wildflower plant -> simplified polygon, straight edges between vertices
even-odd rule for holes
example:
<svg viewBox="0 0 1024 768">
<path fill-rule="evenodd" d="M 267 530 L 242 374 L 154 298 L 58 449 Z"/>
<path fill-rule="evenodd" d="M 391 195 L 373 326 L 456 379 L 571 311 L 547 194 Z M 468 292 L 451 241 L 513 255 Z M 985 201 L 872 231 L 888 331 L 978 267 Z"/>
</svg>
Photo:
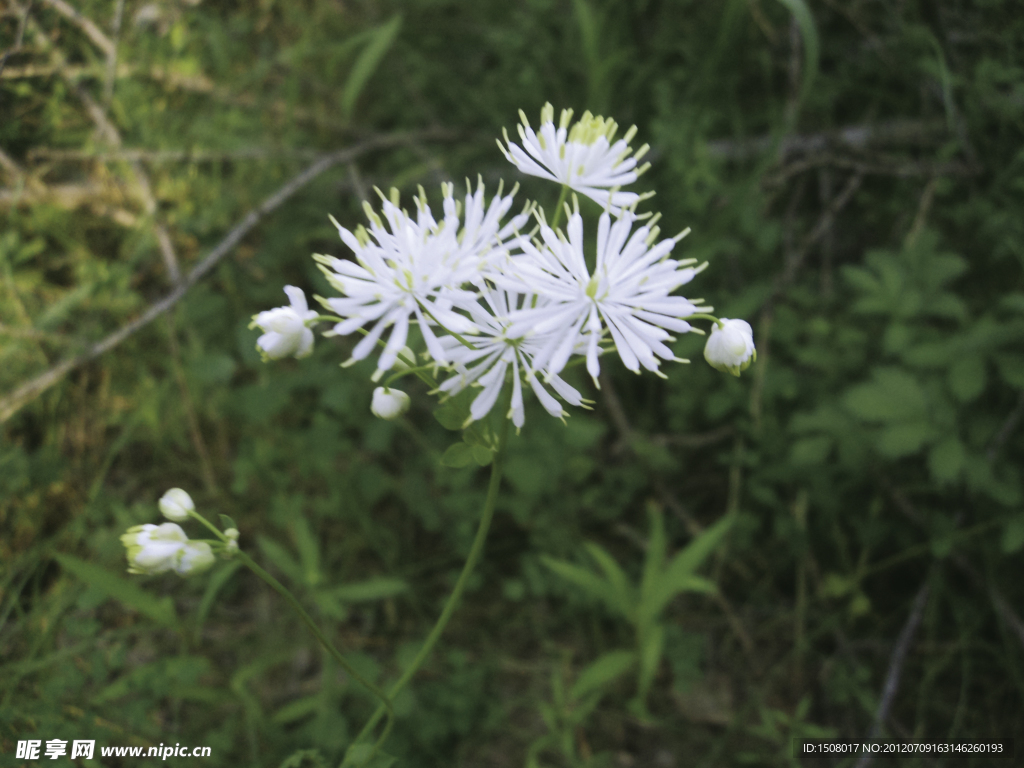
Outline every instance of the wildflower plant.
<svg viewBox="0 0 1024 768">
<path fill-rule="evenodd" d="M 172 488 L 159 502 L 168 523 L 132 527 L 123 537 L 131 573 L 196 573 L 213 565 L 217 554 L 240 561 L 285 597 L 331 655 L 382 703 L 350 745 L 342 767 L 365 765 L 376 759 L 393 721 L 392 701 L 418 670 L 442 634 L 482 553 L 498 496 L 510 424 L 518 431 L 525 427 L 529 392 L 549 415 L 565 420 L 574 408 L 589 408 L 591 401 L 566 379 L 569 368 L 582 364 L 598 388 L 602 357 L 612 352 L 629 371 L 666 376 L 662 362 L 686 363 L 671 350 L 677 333 L 704 333 L 692 323 L 706 320 L 713 325 L 704 356 L 712 366 L 738 376 L 756 358 L 750 326 L 742 320 L 718 320 L 701 300 L 676 294 L 708 265 L 674 255 L 690 229 L 662 238 L 658 213 L 638 211 L 654 194 L 626 190 L 650 165 L 637 166 L 648 145 L 632 150 L 635 126 L 618 139 L 616 122 L 587 112 L 574 124 L 572 110 L 563 110 L 556 128 L 553 106 L 546 104 L 536 132 L 521 112 L 520 145 L 506 139 L 500 150 L 520 172 L 560 184 L 558 201 L 550 212 L 530 201 L 511 216 L 518 185 L 505 194 L 503 182 L 489 201 L 482 180 L 458 196 L 454 183 L 443 183 L 441 209 L 436 215 L 422 187 L 407 210 L 396 189 L 381 197 L 379 209 L 364 201 L 367 223 L 349 229 L 332 218 L 348 256 L 313 255 L 335 296 L 313 296 L 325 313 L 310 309 L 302 288 L 285 286 L 289 304 L 255 314 L 251 325 L 264 331 L 255 344 L 265 361 L 312 354 L 316 325 L 329 323 L 323 337 L 361 335 L 342 368 L 376 355 L 371 412 L 382 419 L 401 419 L 412 403 L 408 393 L 393 386 L 398 379 L 415 375 L 440 402 L 434 414 L 444 427 L 463 434 L 441 457 L 445 466 L 491 465 L 486 501 L 467 561 L 433 629 L 397 682 L 386 693 L 360 677 L 318 628 L 289 590 L 252 560 L 239 545 L 239 527 L 221 515 L 222 531 L 200 515 L 186 492 Z M 658 614 L 670 597 L 680 590 L 708 591 L 712 586 L 691 572 L 728 526 L 717 526 L 685 552 L 702 552 L 701 558 L 680 555 L 663 574 L 660 560 L 646 571 L 638 604 L 609 556 L 598 558 L 612 584 L 620 586 L 617 608 L 637 629 L 638 650 L 617 652 L 616 669 L 639 668 L 637 707 L 642 711 L 662 642 Z M 590 588 L 597 579 L 567 563 L 548 563 L 560 575 Z M 212 541 L 191 541 L 177 523 L 192 519 L 216 534 Z M 602 207 L 595 221 L 586 221 L 577 195 L 585 196 Z M 389 721 L 373 744 L 367 740 L 385 714 Z"/>
</svg>

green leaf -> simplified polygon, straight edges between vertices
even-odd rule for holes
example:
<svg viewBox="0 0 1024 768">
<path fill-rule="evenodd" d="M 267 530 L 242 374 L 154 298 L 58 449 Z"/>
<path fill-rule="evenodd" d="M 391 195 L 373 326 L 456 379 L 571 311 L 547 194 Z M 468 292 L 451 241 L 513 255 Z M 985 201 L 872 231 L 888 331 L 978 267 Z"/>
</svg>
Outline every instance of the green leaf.
<svg viewBox="0 0 1024 768">
<path fill-rule="evenodd" d="M 314 713 L 323 701 L 323 696 L 318 693 L 291 701 L 276 711 L 271 718 L 274 723 L 283 724 L 294 722 Z"/>
<path fill-rule="evenodd" d="M 341 585 L 321 591 L 343 602 L 362 602 L 378 600 L 394 596 L 403 593 L 408 590 L 408 583 L 402 579 L 386 577 L 378 577 L 362 581 Z"/>
<path fill-rule="evenodd" d="M 315 586 L 320 583 L 322 576 L 320 572 L 320 555 L 318 543 L 305 516 L 300 512 L 296 511 L 290 522 L 290 529 L 294 542 L 299 553 L 304 576 L 305 583 L 311 586 Z"/>
<path fill-rule="evenodd" d="M 848 390 L 843 400 L 847 409 L 864 420 L 873 422 L 904 421 L 921 416 L 926 412 L 927 402 L 923 391 L 914 377 L 899 368 L 880 368 L 873 372 L 874 381 L 856 386 Z"/>
<path fill-rule="evenodd" d="M 435 419 L 446 429 L 453 431 L 461 431 L 466 421 L 470 416 L 469 403 L 462 398 L 452 398 L 447 401 L 436 408 L 433 412 Z"/>
<path fill-rule="evenodd" d="M 175 628 L 179 625 L 173 602 L 170 597 L 158 597 L 144 590 L 135 584 L 97 565 L 66 554 L 54 554 L 55 558 L 63 568 L 84 582 L 162 625 Z"/>
<path fill-rule="evenodd" d="M 656 616 L 675 595 L 694 586 L 695 571 L 721 543 L 735 521 L 735 516 L 729 515 L 724 517 L 700 534 L 672 559 L 661 578 L 650 607 L 651 617 Z"/>
<path fill-rule="evenodd" d="M 881 292 L 882 287 L 873 272 L 863 267 L 851 265 L 845 265 L 842 269 L 842 273 L 845 279 L 855 288 L 865 293 L 874 294 Z"/>
<path fill-rule="evenodd" d="M 640 650 L 640 667 L 638 677 L 638 697 L 641 708 L 645 710 L 647 696 L 656 676 L 661 659 L 664 646 L 664 627 L 658 624 L 651 627 L 649 632 L 644 636 Z"/>
<path fill-rule="evenodd" d="M 591 571 L 568 562 L 556 559 L 546 555 L 541 555 L 540 560 L 548 568 L 563 578 L 575 584 L 594 597 L 603 601 L 608 601 L 609 585 L 600 577 Z"/>
<path fill-rule="evenodd" d="M 369 42 L 355 61 L 344 86 L 340 105 L 342 113 L 347 117 L 351 116 L 356 102 L 366 84 L 391 46 L 400 29 L 402 21 L 402 14 L 396 14 L 385 24 L 379 27 L 372 35 Z"/>
<path fill-rule="evenodd" d="M 241 568 L 242 564 L 236 560 L 219 569 L 215 570 L 210 577 L 197 611 L 195 633 L 197 640 L 201 637 L 201 630 L 217 595 L 233 574 Z"/>
<path fill-rule="evenodd" d="M 791 12 L 798 25 L 803 43 L 804 60 L 801 85 L 799 98 L 801 102 L 805 101 L 818 72 L 820 53 L 820 43 L 813 17 L 806 3 L 802 0 L 777 0 Z"/>
<path fill-rule="evenodd" d="M 1004 309 L 1024 314 L 1024 292 L 1010 292 L 1003 296 L 999 301 L 999 306 Z"/>
<path fill-rule="evenodd" d="M 801 439 L 795 442 L 790 449 L 789 460 L 793 465 L 815 465 L 823 463 L 827 458 L 834 442 L 831 436 L 815 436 Z"/>
<path fill-rule="evenodd" d="M 977 355 L 962 356 L 950 367 L 947 379 L 950 388 L 954 395 L 962 402 L 970 402 L 977 398 L 984 389 L 986 381 L 986 373 L 983 360 Z"/>
<path fill-rule="evenodd" d="M 662 511 L 658 504 L 648 503 L 647 508 L 650 521 L 650 535 L 644 565 L 640 588 L 641 616 L 645 614 L 643 607 L 649 604 L 654 596 L 658 581 L 664 567 L 667 544 Z"/>
<path fill-rule="evenodd" d="M 633 591 L 625 573 L 608 552 L 595 543 L 588 542 L 583 545 L 601 569 L 607 581 L 607 586 L 604 598 L 610 607 L 628 620 L 632 618 L 635 612 Z"/>
<path fill-rule="evenodd" d="M 220 514 L 219 517 L 221 524 L 223 530 L 227 530 L 233 528 L 236 530 L 240 530 L 234 520 L 228 515 Z"/>
<path fill-rule="evenodd" d="M 933 446 L 929 453 L 928 462 L 930 471 L 934 479 L 941 483 L 947 483 L 956 479 L 963 470 L 966 459 L 966 453 L 963 445 L 957 437 L 951 436 Z"/>
<path fill-rule="evenodd" d="M 883 455 L 892 458 L 897 458 L 913 454 L 934 437 L 934 430 L 927 422 L 921 421 L 909 422 L 911 423 L 894 424 L 881 430 L 876 444 L 879 452 Z"/>
<path fill-rule="evenodd" d="M 463 442 L 459 442 L 449 447 L 442 456 L 440 461 L 443 466 L 454 468 L 464 468 L 474 461 L 473 447 Z"/>
<path fill-rule="evenodd" d="M 1006 554 L 1011 554 L 1020 550 L 1024 545 L 1024 513 L 1018 513 L 1015 517 L 1011 518 L 1005 525 L 1001 539 L 1001 545 L 1002 551 Z"/>
<path fill-rule="evenodd" d="M 473 460 L 481 467 L 489 465 L 493 458 L 493 451 L 488 447 L 481 445 L 475 445 L 471 447 L 471 453 Z"/>
<path fill-rule="evenodd" d="M 852 592 L 857 586 L 856 580 L 838 573 L 832 572 L 827 574 L 822 583 L 820 590 L 821 596 L 827 598 L 840 598 Z"/>
<path fill-rule="evenodd" d="M 305 575 L 301 566 L 284 547 L 275 541 L 260 534 L 257 538 L 257 544 L 265 556 L 282 572 L 297 583 L 305 583 Z"/>
<path fill-rule="evenodd" d="M 361 743 L 353 745 L 347 749 L 341 768 L 385 768 L 391 768 L 397 759 L 379 750 L 374 752 L 374 744 Z"/>
<path fill-rule="evenodd" d="M 995 362 L 1000 375 L 1004 382 L 1015 389 L 1024 390 L 1024 355 L 1012 353 L 996 355 Z"/>
<path fill-rule="evenodd" d="M 278 768 L 326 768 L 326 764 L 323 759 L 318 750 L 312 749 L 305 749 L 297 751 L 284 760 Z"/>
<path fill-rule="evenodd" d="M 630 670 L 636 662 L 636 653 L 632 651 L 619 650 L 605 653 L 585 668 L 580 674 L 577 680 L 570 690 L 570 699 L 578 701 L 589 694 L 604 687 Z"/>
</svg>

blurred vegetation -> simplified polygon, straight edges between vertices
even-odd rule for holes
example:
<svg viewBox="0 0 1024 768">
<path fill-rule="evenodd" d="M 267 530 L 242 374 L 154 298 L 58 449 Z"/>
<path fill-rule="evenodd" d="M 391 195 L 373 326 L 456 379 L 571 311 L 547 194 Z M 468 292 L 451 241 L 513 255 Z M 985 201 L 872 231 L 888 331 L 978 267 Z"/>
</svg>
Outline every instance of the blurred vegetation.
<svg viewBox="0 0 1024 768">
<path fill-rule="evenodd" d="M 695 360 L 661 381 L 608 367 L 594 413 L 575 412 L 566 427 L 534 408 L 516 440 L 486 555 L 437 653 L 395 704 L 399 719 L 386 748 L 402 766 L 790 766 L 793 736 L 867 737 L 875 723 L 895 738 L 986 740 L 1018 735 L 1024 703 L 1024 510 L 1020 471 L 1024 459 L 1024 18 L 1015 0 L 727 0 L 380 1 L 18 0 L 0 12 L 0 647 L 0 763 L 10 764 L 18 738 L 96 739 L 97 746 L 175 743 L 213 747 L 203 766 L 334 766 L 376 703 L 340 672 L 275 594 L 230 563 L 188 582 L 172 576 L 127 580 L 119 535 L 128 525 L 157 521 L 156 500 L 171 485 L 188 489 L 204 512 L 231 514 L 242 530 L 241 545 L 297 592 L 364 675 L 383 685 L 396 679 L 435 619 L 467 552 L 484 494 L 486 470 L 441 468 L 437 457 L 451 441 L 418 387 L 407 426 L 372 419 L 367 365 L 340 371 L 350 340 L 321 340 L 310 360 L 261 365 L 248 324 L 253 313 L 284 303 L 283 284 L 328 293 L 309 253 L 345 254 L 326 214 L 353 226 L 373 185 L 437 193 L 440 180 L 518 178 L 493 144 L 522 108 L 534 121 L 543 102 L 609 115 L 651 144 L 653 169 L 641 179 L 668 232 L 693 227 L 682 254 L 712 263 L 694 284 L 723 317 L 747 317 L 755 327 L 759 361 L 738 381 L 703 364 L 700 337 L 679 339 L 677 353 Z M 161 299 L 247 214 L 317 158 L 371 140 L 392 142 L 335 165 L 259 221 L 170 311 L 100 356 L 88 350 Z M 735 523 L 706 561 L 676 554 L 731 511 Z M 549 187 L 523 177 L 521 196 L 548 201 Z M 83 353 L 42 387 L 18 388 Z M 973 765 L 971 759 L 920 759 L 905 765 Z M 893 696 L 881 691 L 898 667 Z"/>
</svg>

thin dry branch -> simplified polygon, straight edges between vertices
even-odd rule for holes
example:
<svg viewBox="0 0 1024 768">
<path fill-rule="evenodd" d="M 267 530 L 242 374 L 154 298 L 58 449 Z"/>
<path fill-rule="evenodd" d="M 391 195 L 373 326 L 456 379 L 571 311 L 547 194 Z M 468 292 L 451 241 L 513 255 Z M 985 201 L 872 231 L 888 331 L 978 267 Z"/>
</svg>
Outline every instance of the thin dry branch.
<svg viewBox="0 0 1024 768">
<path fill-rule="evenodd" d="M 121 343 L 172 307 L 267 215 L 275 210 L 314 179 L 330 168 L 340 163 L 347 163 L 373 150 L 405 144 L 412 140 L 447 139 L 453 135 L 445 130 L 424 133 L 384 135 L 369 139 L 353 147 L 326 155 L 313 163 L 270 196 L 259 206 L 250 212 L 164 297 L 152 305 L 140 316 L 91 346 L 82 354 L 62 362 L 20 386 L 0 400 L 0 423 L 5 422 L 23 407 L 61 380 L 69 372 L 97 358 Z"/>
<path fill-rule="evenodd" d="M 0 60 L 0 75 L 2 75 L 7 62 L 11 56 L 15 55 L 21 51 L 25 29 L 27 24 L 28 14 L 31 8 L 32 0 L 30 0 L 29 4 L 23 11 L 13 46 L 4 53 Z"/>
<path fill-rule="evenodd" d="M 891 655 L 879 705 L 867 739 L 872 740 L 879 738 L 883 726 L 888 718 L 892 703 L 898 690 L 904 662 L 924 613 L 930 591 L 927 579 L 916 595 L 906 622 L 898 637 Z M 864 754 L 853 768 L 866 768 L 873 761 L 873 754 Z"/>
<path fill-rule="evenodd" d="M 30 149 L 27 154 L 28 161 L 90 161 L 169 162 L 205 162 L 246 159 L 287 158 L 299 158 L 312 159 L 323 154 L 320 150 L 305 148 L 273 148 L 253 147 L 235 150 L 168 150 L 120 149 L 100 151 L 72 150 L 45 147 Z"/>
<path fill-rule="evenodd" d="M 97 25 L 63 0 L 42 0 L 43 4 L 52 8 L 71 21 L 108 57 L 115 56 L 116 47 L 113 42 L 101 31 Z"/>
<path fill-rule="evenodd" d="M 1024 649 L 1024 622 L 996 588 L 986 582 L 971 564 L 961 554 L 954 554 L 951 559 L 960 571 L 969 577 L 978 589 L 986 592 L 996 613 L 1010 628 Z M 926 523 L 923 517 L 903 491 L 895 487 L 883 476 L 881 483 L 901 513 L 920 527 L 925 528 Z M 1024 403 L 1024 394 L 1020 402 Z"/>
<path fill-rule="evenodd" d="M 986 451 L 986 457 L 989 462 L 993 462 L 996 458 L 1001 448 L 1009 439 L 1024 416 L 1024 391 L 1022 391 L 1015 406 L 1008 416 L 999 430 L 992 440 Z"/>
<path fill-rule="evenodd" d="M 893 145 L 919 145 L 923 143 L 932 143 L 942 138 L 948 131 L 945 121 L 905 121 L 900 120 L 874 125 L 849 126 L 835 131 L 789 136 L 780 139 L 774 136 L 764 136 L 747 140 L 718 140 L 707 143 L 707 151 L 711 156 L 734 160 L 754 158 L 774 149 L 780 162 L 791 156 L 823 152 L 833 147 L 852 149 L 864 149 L 870 146 Z"/>
</svg>

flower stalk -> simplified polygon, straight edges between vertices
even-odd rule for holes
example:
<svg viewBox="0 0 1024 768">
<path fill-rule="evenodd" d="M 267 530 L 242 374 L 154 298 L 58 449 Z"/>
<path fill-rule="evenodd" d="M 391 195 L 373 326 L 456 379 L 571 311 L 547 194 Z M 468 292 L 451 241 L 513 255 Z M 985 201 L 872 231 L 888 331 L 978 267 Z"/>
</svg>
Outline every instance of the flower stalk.
<svg viewBox="0 0 1024 768">
<path fill-rule="evenodd" d="M 470 577 L 482 555 L 495 509 L 500 484 L 509 428 L 509 419 L 502 419 L 497 449 L 492 462 L 487 495 L 476 534 L 466 561 L 451 594 L 448 598 L 437 621 L 415 657 L 398 680 L 389 690 L 387 696 L 390 703 L 408 683 L 423 664 L 440 638 L 456 609 Z M 380 706 L 354 740 L 351 749 L 359 744 L 373 729 L 385 713 L 385 707 Z M 355 763 L 347 755 L 340 768 L 348 768 Z M 378 742 L 385 738 L 391 726 L 390 722 Z"/>
</svg>

